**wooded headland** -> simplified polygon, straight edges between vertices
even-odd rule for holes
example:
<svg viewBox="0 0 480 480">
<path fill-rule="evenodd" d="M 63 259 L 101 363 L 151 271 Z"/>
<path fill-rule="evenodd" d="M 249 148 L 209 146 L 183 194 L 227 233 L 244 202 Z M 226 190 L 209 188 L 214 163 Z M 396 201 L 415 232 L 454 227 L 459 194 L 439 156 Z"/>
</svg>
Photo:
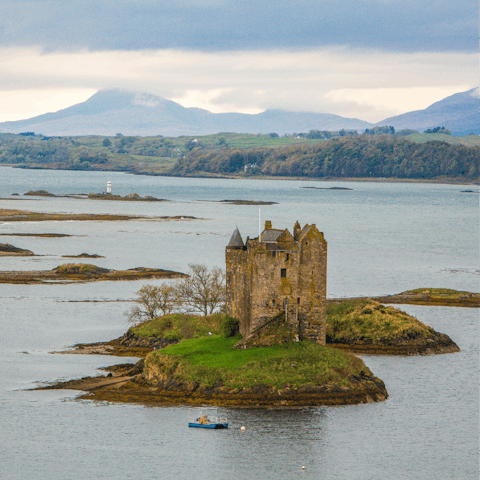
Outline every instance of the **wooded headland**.
<svg viewBox="0 0 480 480">
<path fill-rule="evenodd" d="M 225 133 L 200 137 L 179 137 L 175 138 L 122 136 L 50 137 L 32 134 L 0 134 L 0 164 L 29 168 L 124 171 L 137 174 L 186 176 L 291 177 L 326 179 L 397 179 L 447 181 L 462 183 L 477 183 L 480 179 L 480 137 L 476 135 L 456 137 L 443 133 L 394 132 L 385 129 L 359 135 L 352 131 L 328 132 L 315 131 L 281 137 L 276 134 L 260 135 Z"/>
</svg>

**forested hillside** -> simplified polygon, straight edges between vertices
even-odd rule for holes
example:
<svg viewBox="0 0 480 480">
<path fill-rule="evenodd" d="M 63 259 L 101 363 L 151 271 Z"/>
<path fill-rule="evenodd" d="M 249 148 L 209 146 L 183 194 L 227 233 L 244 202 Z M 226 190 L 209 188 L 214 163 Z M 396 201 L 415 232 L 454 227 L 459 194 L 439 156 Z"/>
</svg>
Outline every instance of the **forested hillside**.
<svg viewBox="0 0 480 480">
<path fill-rule="evenodd" d="M 189 176 L 222 175 L 246 176 L 259 175 L 322 178 L 379 178 L 386 177 L 416 179 L 446 179 L 460 181 L 480 181 L 480 136 L 453 137 L 441 132 L 424 134 L 408 131 L 395 133 L 392 127 L 376 127 L 360 135 L 346 131 L 332 132 L 312 130 L 308 133 L 279 137 L 275 132 L 268 135 L 252 135 L 225 133 L 201 137 L 130 137 L 119 134 L 114 137 L 89 136 L 85 137 L 47 137 L 30 133 L 15 134 L 0 134 L 0 164 L 34 168 L 125 171 L 141 174 Z"/>
<path fill-rule="evenodd" d="M 249 174 L 261 174 L 265 175 L 325 178 L 341 178 L 390 177 L 416 179 L 452 178 L 474 181 L 479 179 L 480 167 L 480 147 L 466 147 L 462 145 L 454 145 L 441 141 L 431 141 L 421 144 L 391 135 L 361 135 L 336 138 L 313 145 L 295 145 L 277 148 L 262 148 L 245 150 L 237 149 L 227 149 L 212 151 L 200 148 L 194 148 L 183 158 L 179 159 L 173 168 L 172 173 L 178 175 L 194 175 L 203 172 L 218 174 L 233 174 L 241 172 Z"/>
</svg>

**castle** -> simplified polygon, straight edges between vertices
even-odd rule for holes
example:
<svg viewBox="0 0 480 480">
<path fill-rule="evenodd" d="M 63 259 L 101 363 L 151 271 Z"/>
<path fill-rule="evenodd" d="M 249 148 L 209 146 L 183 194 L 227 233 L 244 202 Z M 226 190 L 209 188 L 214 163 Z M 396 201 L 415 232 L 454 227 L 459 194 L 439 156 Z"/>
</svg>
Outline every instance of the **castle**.
<svg viewBox="0 0 480 480">
<path fill-rule="evenodd" d="M 294 331 L 298 339 L 309 339 L 324 346 L 326 339 L 326 296 L 327 244 L 322 233 L 312 224 L 301 227 L 297 220 L 293 230 L 293 235 L 286 229 L 273 229 L 270 221 L 266 221 L 264 230 L 258 238 L 247 238 L 245 244 L 237 227 L 234 232 L 226 249 L 226 277 L 227 313 L 233 317 L 238 318 L 240 323 L 240 332 L 245 340 L 259 331 L 273 319 L 283 312 L 285 321 Z"/>
</svg>

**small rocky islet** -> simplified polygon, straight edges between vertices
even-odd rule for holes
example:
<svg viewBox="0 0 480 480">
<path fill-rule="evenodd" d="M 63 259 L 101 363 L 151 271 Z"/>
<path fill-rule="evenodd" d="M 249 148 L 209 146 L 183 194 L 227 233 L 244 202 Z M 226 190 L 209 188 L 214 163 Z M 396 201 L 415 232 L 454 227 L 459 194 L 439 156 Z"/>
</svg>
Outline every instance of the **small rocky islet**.
<svg viewBox="0 0 480 480">
<path fill-rule="evenodd" d="M 142 197 L 136 193 L 132 193 L 128 195 L 124 196 L 116 195 L 107 193 L 97 194 L 91 193 L 85 198 L 93 200 L 118 201 L 127 201 L 150 202 L 163 202 L 169 200 L 164 199 L 160 199 L 155 197 L 149 196 Z"/>
<path fill-rule="evenodd" d="M 65 221 L 127 221 L 134 220 L 169 221 L 203 220 L 200 218 L 186 215 L 168 216 L 152 216 L 130 215 L 102 214 L 75 214 L 53 213 L 36 212 L 14 209 L 0 209 L 0 222 L 12 222 Z"/>
<path fill-rule="evenodd" d="M 8 244 L 4 244 L 0 243 L 0 256 L 33 256 L 35 255 L 32 251 L 13 246 L 14 245 Z"/>
<path fill-rule="evenodd" d="M 334 347 L 355 353 L 372 354 L 403 355 L 455 353 L 460 351 L 459 347 L 447 335 L 437 332 L 414 317 L 394 307 L 384 305 L 373 299 L 367 298 L 331 302 L 327 307 L 327 343 Z"/>
<path fill-rule="evenodd" d="M 76 235 L 73 235 L 69 234 L 51 233 L 0 233 L 0 236 L 17 236 L 26 237 L 47 238 L 59 238 L 72 237 Z"/>
<path fill-rule="evenodd" d="M 144 279 L 155 279 L 162 278 L 166 279 L 181 278 L 186 275 L 182 273 L 168 270 L 140 267 L 124 270 L 116 270 L 104 268 L 91 264 L 82 264 L 66 264 L 57 266 L 51 270 L 41 271 L 0 271 L 0 283 L 19 284 L 48 284 L 71 283 L 82 283 L 96 281 L 124 281 Z"/>
<path fill-rule="evenodd" d="M 394 304 L 408 304 L 434 306 L 444 306 L 461 307 L 476 308 L 480 308 L 480 294 L 464 291 L 458 291 L 453 289 L 439 288 L 421 288 L 407 291 L 394 295 L 375 297 L 371 299 L 381 303 Z"/>
<path fill-rule="evenodd" d="M 226 200 L 217 201 L 216 203 L 221 203 L 231 205 L 243 205 L 250 206 L 248 205 L 257 206 L 263 206 L 274 205 L 278 204 L 278 202 L 268 201 L 246 200 L 230 200 L 226 199 Z"/>
<path fill-rule="evenodd" d="M 84 199 L 99 200 L 124 201 L 156 202 L 162 201 L 166 201 L 168 200 L 156 198 L 152 196 L 148 196 L 142 197 L 136 193 L 132 193 L 125 196 L 117 195 L 110 193 L 100 193 L 78 194 L 56 195 L 52 193 L 42 189 L 40 190 L 24 192 L 24 196 L 56 197 L 63 197 Z"/>
<path fill-rule="evenodd" d="M 351 191 L 355 190 L 353 188 L 343 187 L 321 187 L 306 186 L 300 188 L 306 189 L 325 190 L 338 190 Z"/>
<path fill-rule="evenodd" d="M 104 258 L 106 257 L 96 254 L 80 253 L 82 254 L 74 255 L 62 255 L 63 258 Z"/>
</svg>

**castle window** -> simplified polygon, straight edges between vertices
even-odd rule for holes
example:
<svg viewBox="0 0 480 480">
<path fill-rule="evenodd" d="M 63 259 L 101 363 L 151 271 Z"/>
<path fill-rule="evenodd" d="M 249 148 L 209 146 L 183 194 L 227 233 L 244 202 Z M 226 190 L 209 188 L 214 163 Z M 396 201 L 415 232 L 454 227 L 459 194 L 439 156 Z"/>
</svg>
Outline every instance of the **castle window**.
<svg viewBox="0 0 480 480">
<path fill-rule="evenodd" d="M 282 268 L 281 271 L 281 278 L 286 278 L 286 269 Z"/>
<path fill-rule="evenodd" d="M 272 306 L 275 306 L 275 300 L 272 300 Z"/>
<path fill-rule="evenodd" d="M 286 261 L 288 261 L 290 256 L 288 252 L 286 255 Z"/>
<path fill-rule="evenodd" d="M 297 300 L 297 304 L 300 304 L 300 297 L 298 297 Z"/>
</svg>

